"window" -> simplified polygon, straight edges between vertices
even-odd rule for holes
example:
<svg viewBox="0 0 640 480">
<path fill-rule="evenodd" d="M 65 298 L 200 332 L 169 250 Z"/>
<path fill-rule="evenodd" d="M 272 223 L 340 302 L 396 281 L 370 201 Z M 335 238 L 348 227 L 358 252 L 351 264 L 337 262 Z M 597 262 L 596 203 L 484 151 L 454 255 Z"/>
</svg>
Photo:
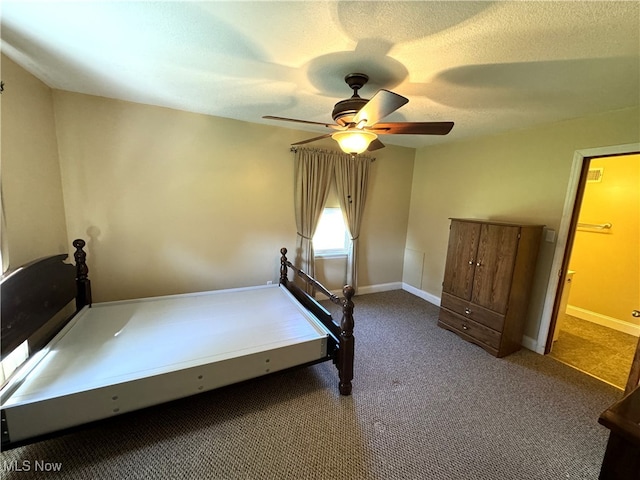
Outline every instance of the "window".
<svg viewBox="0 0 640 480">
<path fill-rule="evenodd" d="M 28 342 L 25 341 L 8 355 L 0 362 L 0 385 L 2 385 L 11 375 L 28 357 L 29 353 Z"/>
<path fill-rule="evenodd" d="M 320 220 L 313 238 L 313 245 L 316 256 L 343 255 L 348 254 L 349 244 L 350 240 L 341 209 L 333 207 L 328 207 L 323 210 Z"/>
</svg>

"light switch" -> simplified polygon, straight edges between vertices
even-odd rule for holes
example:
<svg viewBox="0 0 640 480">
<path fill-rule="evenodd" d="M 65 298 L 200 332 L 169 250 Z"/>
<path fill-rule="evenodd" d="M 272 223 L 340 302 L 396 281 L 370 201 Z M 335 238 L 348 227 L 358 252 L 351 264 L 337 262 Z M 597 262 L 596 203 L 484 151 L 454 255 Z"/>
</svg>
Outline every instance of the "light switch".
<svg viewBox="0 0 640 480">
<path fill-rule="evenodd" d="M 556 234 L 555 230 L 551 229 L 545 229 L 545 241 L 550 243 L 554 243 L 556 238 Z"/>
</svg>

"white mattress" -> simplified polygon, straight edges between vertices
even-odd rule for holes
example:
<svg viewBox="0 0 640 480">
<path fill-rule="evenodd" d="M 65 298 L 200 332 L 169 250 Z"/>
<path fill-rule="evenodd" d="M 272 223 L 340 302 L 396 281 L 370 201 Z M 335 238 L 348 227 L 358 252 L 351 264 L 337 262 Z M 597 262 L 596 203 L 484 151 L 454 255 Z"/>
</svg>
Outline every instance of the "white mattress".
<svg viewBox="0 0 640 480">
<path fill-rule="evenodd" d="M 11 442 L 178 398 L 324 358 L 328 334 L 324 326 L 299 304 L 284 287 L 268 286 L 95 304 L 83 310 L 52 342 L 39 359 L 26 366 L 29 372 L 17 387 L 9 385 L 3 392 L 2 407 L 5 411 Z"/>
</svg>

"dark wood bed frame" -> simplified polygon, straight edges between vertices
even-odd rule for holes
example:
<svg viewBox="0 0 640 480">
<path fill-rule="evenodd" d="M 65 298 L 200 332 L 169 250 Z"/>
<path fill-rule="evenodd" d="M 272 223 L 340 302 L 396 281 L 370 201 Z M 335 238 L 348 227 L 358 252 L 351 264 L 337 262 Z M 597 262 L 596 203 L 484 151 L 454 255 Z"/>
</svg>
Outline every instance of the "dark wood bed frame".
<svg viewBox="0 0 640 480">
<path fill-rule="evenodd" d="M 2 282 L 0 358 L 4 358 L 25 341 L 31 338 L 45 326 L 49 329 L 43 339 L 30 347 L 30 356 L 46 345 L 81 309 L 92 304 L 91 283 L 89 279 L 84 239 L 73 240 L 75 265 L 65 263 L 68 254 L 59 254 L 31 262 L 5 277 Z M 339 376 L 339 392 L 343 395 L 350 395 L 352 391 L 354 352 L 353 288 L 348 285 L 343 288 L 344 298 L 340 298 L 327 290 L 324 286 L 288 261 L 286 257 L 287 249 L 282 247 L 281 252 L 279 282 L 308 310 L 325 325 L 329 332 L 326 357 L 311 363 L 318 363 L 330 360 L 336 365 Z M 334 321 L 330 313 L 311 296 L 288 279 L 288 268 L 293 270 L 297 276 L 316 290 L 327 296 L 330 301 L 342 307 L 342 318 L 339 325 Z M 3 449 L 18 446 L 11 444 L 2 412 L 0 429 Z M 67 312 L 67 318 L 58 319 L 53 327 L 51 321 L 75 300 L 75 311 Z"/>
<path fill-rule="evenodd" d="M 0 355 L 2 359 L 25 341 L 29 339 L 44 326 L 75 298 L 76 313 L 86 305 L 92 305 L 91 284 L 88 278 L 88 268 L 86 264 L 85 241 L 77 238 L 72 244 L 76 249 L 74 254 L 75 266 L 64 262 L 67 258 L 68 254 L 60 254 L 40 259 L 23 266 L 3 279 L 1 293 L 2 297 L 1 306 L 2 324 L 1 328 Z M 47 340 L 52 339 L 64 325 L 50 333 Z M 63 324 L 68 323 L 69 317 Z M 32 348 L 30 353 L 35 353 Z"/>
<path fill-rule="evenodd" d="M 355 291 L 353 287 L 349 285 L 343 287 L 343 299 L 327 290 L 323 285 L 287 260 L 287 248 L 281 248 L 280 284 L 285 286 L 294 296 L 297 300 L 316 316 L 333 334 L 334 340 L 332 351 L 329 355 L 335 363 L 339 373 L 339 390 L 342 395 L 350 395 L 352 390 L 354 355 L 354 338 L 353 334 L 354 324 L 353 311 L 354 305 L 352 301 Z M 288 279 L 288 268 L 292 269 L 301 279 L 318 291 L 328 297 L 330 301 L 342 307 L 342 318 L 339 326 L 335 323 L 330 313 L 312 297 Z"/>
</svg>

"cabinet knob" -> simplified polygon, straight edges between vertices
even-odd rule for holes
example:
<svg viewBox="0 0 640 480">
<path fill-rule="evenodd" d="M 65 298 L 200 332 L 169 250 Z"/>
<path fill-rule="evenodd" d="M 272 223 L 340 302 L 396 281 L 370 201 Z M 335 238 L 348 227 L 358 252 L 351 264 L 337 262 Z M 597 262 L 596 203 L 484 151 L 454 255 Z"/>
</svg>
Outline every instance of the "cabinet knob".
<svg viewBox="0 0 640 480">
<path fill-rule="evenodd" d="M 467 330 L 470 328 L 465 324 L 462 325 L 463 330 Z"/>
<path fill-rule="evenodd" d="M 476 265 L 477 266 L 479 267 L 482 266 L 481 262 L 477 262 Z"/>
<path fill-rule="evenodd" d="M 474 260 L 470 260 L 468 263 L 469 265 L 473 265 L 474 264 Z"/>
<path fill-rule="evenodd" d="M 637 318 L 640 317 L 640 310 L 633 310 L 632 312 L 632 316 Z"/>
<path fill-rule="evenodd" d="M 472 313 L 470 309 L 469 308 L 465 308 L 465 314 L 470 315 Z"/>
</svg>

